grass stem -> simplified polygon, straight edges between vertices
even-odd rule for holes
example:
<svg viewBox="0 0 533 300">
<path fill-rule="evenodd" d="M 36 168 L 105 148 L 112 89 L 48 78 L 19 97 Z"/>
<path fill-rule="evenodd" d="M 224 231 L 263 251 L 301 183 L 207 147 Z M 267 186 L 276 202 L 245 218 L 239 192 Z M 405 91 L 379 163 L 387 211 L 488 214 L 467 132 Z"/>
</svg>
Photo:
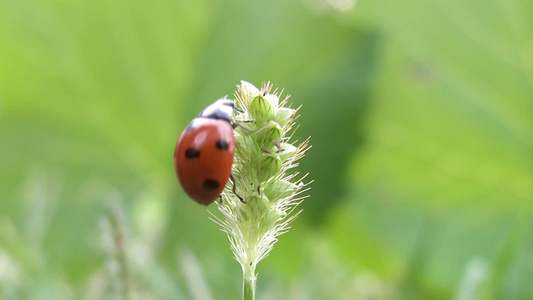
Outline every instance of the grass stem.
<svg viewBox="0 0 533 300">
<path fill-rule="evenodd" d="M 254 268 L 250 267 L 248 268 L 243 269 L 243 300 L 254 300 L 255 298 L 256 277 Z"/>
</svg>

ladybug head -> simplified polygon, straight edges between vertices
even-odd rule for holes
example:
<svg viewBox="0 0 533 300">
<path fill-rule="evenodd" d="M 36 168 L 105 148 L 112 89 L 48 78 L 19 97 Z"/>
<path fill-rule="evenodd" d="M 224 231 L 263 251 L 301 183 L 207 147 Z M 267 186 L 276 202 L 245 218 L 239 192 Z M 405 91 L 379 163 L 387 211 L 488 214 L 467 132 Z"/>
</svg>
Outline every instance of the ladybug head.
<svg viewBox="0 0 533 300">
<path fill-rule="evenodd" d="M 207 118 L 220 120 L 224 120 L 230 122 L 230 119 L 233 113 L 234 105 L 233 101 L 226 99 L 219 99 L 212 104 L 208 106 L 199 114 L 198 118 Z"/>
</svg>

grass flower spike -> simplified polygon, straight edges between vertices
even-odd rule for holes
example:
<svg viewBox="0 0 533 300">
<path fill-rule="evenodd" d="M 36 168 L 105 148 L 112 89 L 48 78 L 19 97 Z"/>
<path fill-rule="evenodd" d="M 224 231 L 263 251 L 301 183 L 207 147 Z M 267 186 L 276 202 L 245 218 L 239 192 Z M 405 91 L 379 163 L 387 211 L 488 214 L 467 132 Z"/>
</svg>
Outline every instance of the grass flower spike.
<svg viewBox="0 0 533 300">
<path fill-rule="evenodd" d="M 307 197 L 301 194 L 309 189 L 302 181 L 306 177 L 291 171 L 309 148 L 308 139 L 298 144 L 291 141 L 297 110 L 287 106 L 287 97 L 280 102 L 280 93 L 272 91 L 272 85 L 264 83 L 260 90 L 248 82 L 242 81 L 236 91 L 234 122 L 237 126 L 235 130 L 236 146 L 233 169 L 237 191 L 243 198 L 246 203 L 241 202 L 227 186 L 222 196 L 223 201 L 218 206 L 225 219 L 213 218 L 228 236 L 235 259 L 240 263 L 243 271 L 243 299 L 255 299 L 256 267 L 258 262 L 267 256 L 277 241 L 277 237 L 287 231 L 290 223 L 301 212 L 294 209 Z"/>
</svg>

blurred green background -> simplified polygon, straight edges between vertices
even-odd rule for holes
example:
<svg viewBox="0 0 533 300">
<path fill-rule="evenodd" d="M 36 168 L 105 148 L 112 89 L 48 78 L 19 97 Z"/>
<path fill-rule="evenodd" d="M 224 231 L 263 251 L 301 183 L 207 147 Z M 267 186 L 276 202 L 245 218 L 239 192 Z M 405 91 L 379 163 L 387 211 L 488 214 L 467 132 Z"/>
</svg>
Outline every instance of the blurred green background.
<svg viewBox="0 0 533 300">
<path fill-rule="evenodd" d="M 223 95 L 231 96 L 241 79 L 255 84 L 268 80 L 291 95 L 294 106 L 302 105 L 298 140 L 310 136 L 313 147 L 299 167 L 313 179 L 311 197 L 302 204 L 304 212 L 259 267 L 258 299 L 533 299 L 533 2 L 528 0 L 458 1 L 315 0 L 227 1 L 141 0 L 85 1 L 45 0 L 0 0 L 0 299 L 116 299 L 121 290 L 116 251 L 112 241 L 115 220 L 123 230 L 133 299 L 239 299 L 241 291 L 241 272 L 229 249 L 227 238 L 208 217 L 217 207 L 201 207 L 185 197 L 174 174 L 172 154 L 181 130 L 205 106 Z M 108 218 L 111 205 L 120 217 Z"/>
</svg>

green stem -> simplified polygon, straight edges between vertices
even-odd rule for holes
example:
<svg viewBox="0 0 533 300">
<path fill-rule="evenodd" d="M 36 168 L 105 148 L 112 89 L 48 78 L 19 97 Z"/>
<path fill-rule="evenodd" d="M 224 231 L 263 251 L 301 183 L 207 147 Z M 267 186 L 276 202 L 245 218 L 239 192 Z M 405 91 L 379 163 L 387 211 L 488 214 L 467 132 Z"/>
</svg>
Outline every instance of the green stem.
<svg viewBox="0 0 533 300">
<path fill-rule="evenodd" d="M 254 300 L 255 298 L 255 291 L 256 281 L 255 270 L 256 269 L 251 266 L 250 266 L 246 268 L 243 268 L 243 300 Z"/>
<path fill-rule="evenodd" d="M 116 202 L 110 205 L 109 211 L 110 217 L 109 217 L 112 229 L 113 238 L 115 250 L 115 258 L 117 259 L 120 270 L 120 275 L 119 279 L 121 284 L 120 291 L 123 300 L 129 300 L 130 298 L 129 274 L 126 251 L 125 246 L 125 236 L 120 213 L 120 202 Z"/>
</svg>

